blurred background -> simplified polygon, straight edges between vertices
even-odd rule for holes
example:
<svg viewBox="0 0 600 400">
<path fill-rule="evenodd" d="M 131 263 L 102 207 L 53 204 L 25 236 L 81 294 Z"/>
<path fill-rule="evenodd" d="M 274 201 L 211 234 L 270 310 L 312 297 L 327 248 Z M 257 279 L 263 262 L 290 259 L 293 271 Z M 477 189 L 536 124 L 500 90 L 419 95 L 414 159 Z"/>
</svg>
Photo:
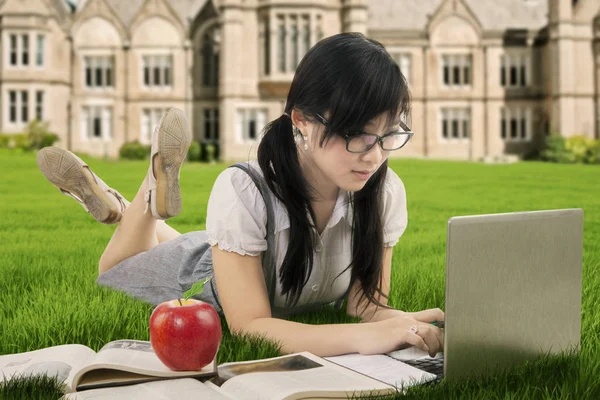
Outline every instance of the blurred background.
<svg viewBox="0 0 600 400">
<path fill-rule="evenodd" d="M 538 157 L 550 137 L 573 138 L 587 146 L 596 146 L 600 163 L 600 122 L 600 0 L 3 0 L 0 5 L 1 36 L 0 69 L 0 144 L 9 147 L 54 145 L 98 157 L 115 158 L 128 152 L 146 155 L 151 133 L 163 111 L 173 106 L 183 109 L 190 118 L 198 158 L 217 158 L 227 162 L 247 158 L 256 150 L 262 126 L 281 115 L 295 68 L 307 50 L 322 38 L 341 32 L 357 31 L 381 42 L 399 65 L 412 90 L 412 111 L 406 121 L 416 134 L 410 144 L 390 156 L 485 161 L 506 161 Z"/>
</svg>

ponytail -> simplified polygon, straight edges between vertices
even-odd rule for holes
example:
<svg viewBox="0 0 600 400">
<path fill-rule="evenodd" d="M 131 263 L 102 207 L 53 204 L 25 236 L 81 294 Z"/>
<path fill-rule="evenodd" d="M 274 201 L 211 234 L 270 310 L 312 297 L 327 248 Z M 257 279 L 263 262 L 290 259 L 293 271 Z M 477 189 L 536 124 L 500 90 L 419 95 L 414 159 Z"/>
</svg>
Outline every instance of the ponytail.
<svg viewBox="0 0 600 400">
<path fill-rule="evenodd" d="M 264 134 L 258 149 L 257 157 L 268 187 L 285 206 L 290 220 L 289 245 L 278 276 L 282 286 L 282 294 L 286 296 L 286 306 L 295 305 L 299 299 L 302 289 L 307 283 L 313 268 L 313 231 L 306 212 L 309 211 L 314 221 L 315 217 L 310 206 L 310 188 L 302 172 L 294 139 L 291 118 L 284 113 L 282 116 L 268 124 L 264 130 Z"/>
</svg>

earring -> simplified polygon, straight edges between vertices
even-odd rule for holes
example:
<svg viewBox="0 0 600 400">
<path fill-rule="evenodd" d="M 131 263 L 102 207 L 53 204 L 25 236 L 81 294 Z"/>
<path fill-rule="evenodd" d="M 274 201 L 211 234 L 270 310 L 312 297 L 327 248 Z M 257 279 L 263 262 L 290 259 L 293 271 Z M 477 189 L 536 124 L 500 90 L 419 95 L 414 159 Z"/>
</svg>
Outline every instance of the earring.
<svg viewBox="0 0 600 400">
<path fill-rule="evenodd" d="M 304 140 L 304 150 L 306 151 L 308 150 L 307 137 L 308 136 L 303 136 Z"/>
<path fill-rule="evenodd" d="M 299 144 L 301 135 L 301 133 L 298 128 L 294 126 L 293 128 L 293 132 L 294 140 L 296 144 Z"/>
</svg>

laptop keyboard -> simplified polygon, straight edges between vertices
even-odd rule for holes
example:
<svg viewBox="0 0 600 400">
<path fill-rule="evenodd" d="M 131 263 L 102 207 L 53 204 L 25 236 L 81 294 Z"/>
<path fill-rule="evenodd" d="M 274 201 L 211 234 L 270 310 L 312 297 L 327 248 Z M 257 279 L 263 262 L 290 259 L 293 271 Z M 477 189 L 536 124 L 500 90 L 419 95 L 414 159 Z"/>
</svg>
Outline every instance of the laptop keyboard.
<svg viewBox="0 0 600 400">
<path fill-rule="evenodd" d="M 427 358 L 412 360 L 403 361 L 404 363 L 433 374 L 437 376 L 443 376 L 443 363 L 444 357 L 437 357 L 435 358 Z"/>
</svg>

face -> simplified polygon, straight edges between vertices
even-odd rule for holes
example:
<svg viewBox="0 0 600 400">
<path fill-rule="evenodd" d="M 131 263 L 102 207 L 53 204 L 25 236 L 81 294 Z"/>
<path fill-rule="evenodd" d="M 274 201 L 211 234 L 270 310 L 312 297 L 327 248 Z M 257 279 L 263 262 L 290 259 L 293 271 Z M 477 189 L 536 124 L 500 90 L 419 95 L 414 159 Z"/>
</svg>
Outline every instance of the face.
<svg viewBox="0 0 600 400">
<path fill-rule="evenodd" d="M 346 139 L 335 134 L 319 148 L 319 141 L 324 129 L 323 123 L 316 121 L 297 125 L 304 135 L 308 136 L 308 148 L 305 152 L 301 143 L 298 150 L 305 153 L 306 158 L 310 158 L 314 177 L 319 180 L 318 185 L 328 185 L 348 191 L 359 191 L 388 158 L 390 151 L 383 151 L 379 143 L 364 153 L 352 153 L 346 150 Z M 387 123 L 387 114 L 383 113 L 368 123 L 364 128 L 364 132 L 373 133 L 381 137 L 390 132 L 398 129 L 398 117 L 390 127 Z M 329 115 L 327 113 L 323 116 L 327 119 Z"/>
</svg>

